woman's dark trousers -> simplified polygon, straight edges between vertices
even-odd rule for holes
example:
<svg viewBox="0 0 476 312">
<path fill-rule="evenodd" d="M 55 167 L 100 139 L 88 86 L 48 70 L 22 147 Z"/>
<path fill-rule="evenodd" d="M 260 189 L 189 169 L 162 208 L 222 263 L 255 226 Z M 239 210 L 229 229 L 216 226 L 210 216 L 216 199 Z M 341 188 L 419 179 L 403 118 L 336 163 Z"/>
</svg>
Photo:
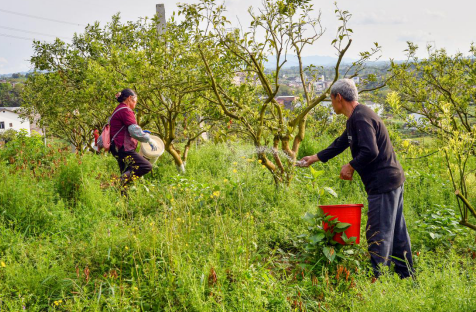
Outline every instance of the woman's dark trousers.
<svg viewBox="0 0 476 312">
<path fill-rule="evenodd" d="M 111 153 L 116 159 L 120 168 L 121 174 L 121 179 L 124 185 L 148 173 L 152 170 L 152 164 L 143 157 L 134 151 L 125 151 L 123 146 L 117 151 L 113 142 L 110 149 Z"/>
</svg>

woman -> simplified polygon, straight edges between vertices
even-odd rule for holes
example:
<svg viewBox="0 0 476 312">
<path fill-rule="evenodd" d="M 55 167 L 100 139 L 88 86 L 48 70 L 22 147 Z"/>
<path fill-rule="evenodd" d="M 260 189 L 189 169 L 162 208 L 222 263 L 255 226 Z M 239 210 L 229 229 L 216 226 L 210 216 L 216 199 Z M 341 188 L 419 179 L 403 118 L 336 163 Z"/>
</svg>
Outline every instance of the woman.
<svg viewBox="0 0 476 312">
<path fill-rule="evenodd" d="M 149 133 L 143 131 L 137 123 L 134 112 L 137 102 L 137 95 L 132 89 L 125 89 L 116 95 L 116 99 L 120 103 L 115 109 L 110 121 L 110 126 L 111 144 L 110 151 L 117 160 L 122 174 L 121 177 L 122 187 L 121 194 L 126 196 L 125 187 L 127 183 L 146 174 L 152 170 L 152 166 L 146 159 L 135 152 L 137 145 L 137 141 L 148 143 L 154 151 L 158 148 L 154 140 L 151 139 Z"/>
</svg>

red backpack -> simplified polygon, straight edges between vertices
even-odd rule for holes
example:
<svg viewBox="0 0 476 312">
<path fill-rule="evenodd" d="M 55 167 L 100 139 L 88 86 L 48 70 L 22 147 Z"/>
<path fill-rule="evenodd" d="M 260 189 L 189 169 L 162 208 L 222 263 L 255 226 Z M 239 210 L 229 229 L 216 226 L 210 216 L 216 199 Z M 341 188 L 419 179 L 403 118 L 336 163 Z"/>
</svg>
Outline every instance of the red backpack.
<svg viewBox="0 0 476 312">
<path fill-rule="evenodd" d="M 111 143 L 124 127 L 124 126 L 116 133 L 112 139 L 111 140 L 110 133 L 110 122 L 115 114 L 119 111 L 129 107 L 121 107 L 114 112 L 109 119 L 108 122 L 104 127 L 97 141 L 98 150 L 104 149 L 107 153 L 109 151 Z"/>
</svg>

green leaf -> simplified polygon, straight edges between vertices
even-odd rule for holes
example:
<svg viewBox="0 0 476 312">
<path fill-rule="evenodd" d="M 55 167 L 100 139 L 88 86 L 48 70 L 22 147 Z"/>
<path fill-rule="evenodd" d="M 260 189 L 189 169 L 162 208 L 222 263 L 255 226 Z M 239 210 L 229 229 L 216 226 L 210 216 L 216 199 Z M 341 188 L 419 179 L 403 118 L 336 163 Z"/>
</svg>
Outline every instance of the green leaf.
<svg viewBox="0 0 476 312">
<path fill-rule="evenodd" d="M 314 217 L 315 217 L 312 213 L 306 212 L 306 213 L 303 218 L 303 220 L 309 223 L 310 224 L 314 224 L 315 222 Z"/>
<path fill-rule="evenodd" d="M 324 189 L 319 189 L 319 196 L 323 196 L 325 193 Z"/>
<path fill-rule="evenodd" d="M 328 187 L 324 187 L 324 190 L 328 193 L 336 198 L 339 196 L 337 194 L 332 188 Z"/>
<path fill-rule="evenodd" d="M 392 258 L 398 260 L 402 262 L 407 262 L 405 260 L 395 256 L 389 256 Z"/>
<path fill-rule="evenodd" d="M 334 247 L 324 247 L 323 250 L 323 252 L 327 259 L 331 262 L 335 259 L 336 255 L 336 253 Z"/>
<path fill-rule="evenodd" d="M 346 232 L 342 233 L 341 237 L 344 242 L 344 243 L 349 244 L 353 244 L 355 243 L 357 238 L 355 237 L 347 237 L 346 233 L 344 233 Z"/>
<path fill-rule="evenodd" d="M 319 233 L 315 235 L 314 235 L 309 238 L 311 242 L 311 243 L 315 244 L 321 241 L 325 238 L 325 234 L 323 233 Z"/>
<path fill-rule="evenodd" d="M 309 167 L 311 173 L 314 179 L 316 179 L 324 174 L 326 172 L 323 170 L 318 170 L 320 171 L 313 169 L 315 168 Z"/>
<path fill-rule="evenodd" d="M 336 224 L 336 228 L 342 229 L 346 229 L 350 227 L 351 225 L 350 223 L 346 223 L 340 222 Z"/>
</svg>

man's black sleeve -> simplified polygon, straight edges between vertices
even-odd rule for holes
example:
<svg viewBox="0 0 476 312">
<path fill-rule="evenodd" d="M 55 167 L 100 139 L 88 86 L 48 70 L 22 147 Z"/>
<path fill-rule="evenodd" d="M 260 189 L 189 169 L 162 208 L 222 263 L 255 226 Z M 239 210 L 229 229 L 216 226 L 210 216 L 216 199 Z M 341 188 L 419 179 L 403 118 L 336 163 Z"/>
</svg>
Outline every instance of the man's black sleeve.
<svg viewBox="0 0 476 312">
<path fill-rule="evenodd" d="M 321 162 L 326 162 L 336 156 L 343 152 L 345 149 L 349 147 L 349 143 L 348 139 L 347 130 L 345 130 L 342 135 L 335 140 L 329 147 L 322 151 L 317 154 L 317 156 Z"/>
<path fill-rule="evenodd" d="M 370 163 L 378 157 L 379 153 L 377 142 L 375 129 L 372 125 L 365 121 L 359 121 L 355 123 L 358 130 L 356 134 L 358 139 L 359 154 L 355 155 L 354 159 L 350 161 L 350 165 L 356 170 L 360 172 Z"/>
</svg>

